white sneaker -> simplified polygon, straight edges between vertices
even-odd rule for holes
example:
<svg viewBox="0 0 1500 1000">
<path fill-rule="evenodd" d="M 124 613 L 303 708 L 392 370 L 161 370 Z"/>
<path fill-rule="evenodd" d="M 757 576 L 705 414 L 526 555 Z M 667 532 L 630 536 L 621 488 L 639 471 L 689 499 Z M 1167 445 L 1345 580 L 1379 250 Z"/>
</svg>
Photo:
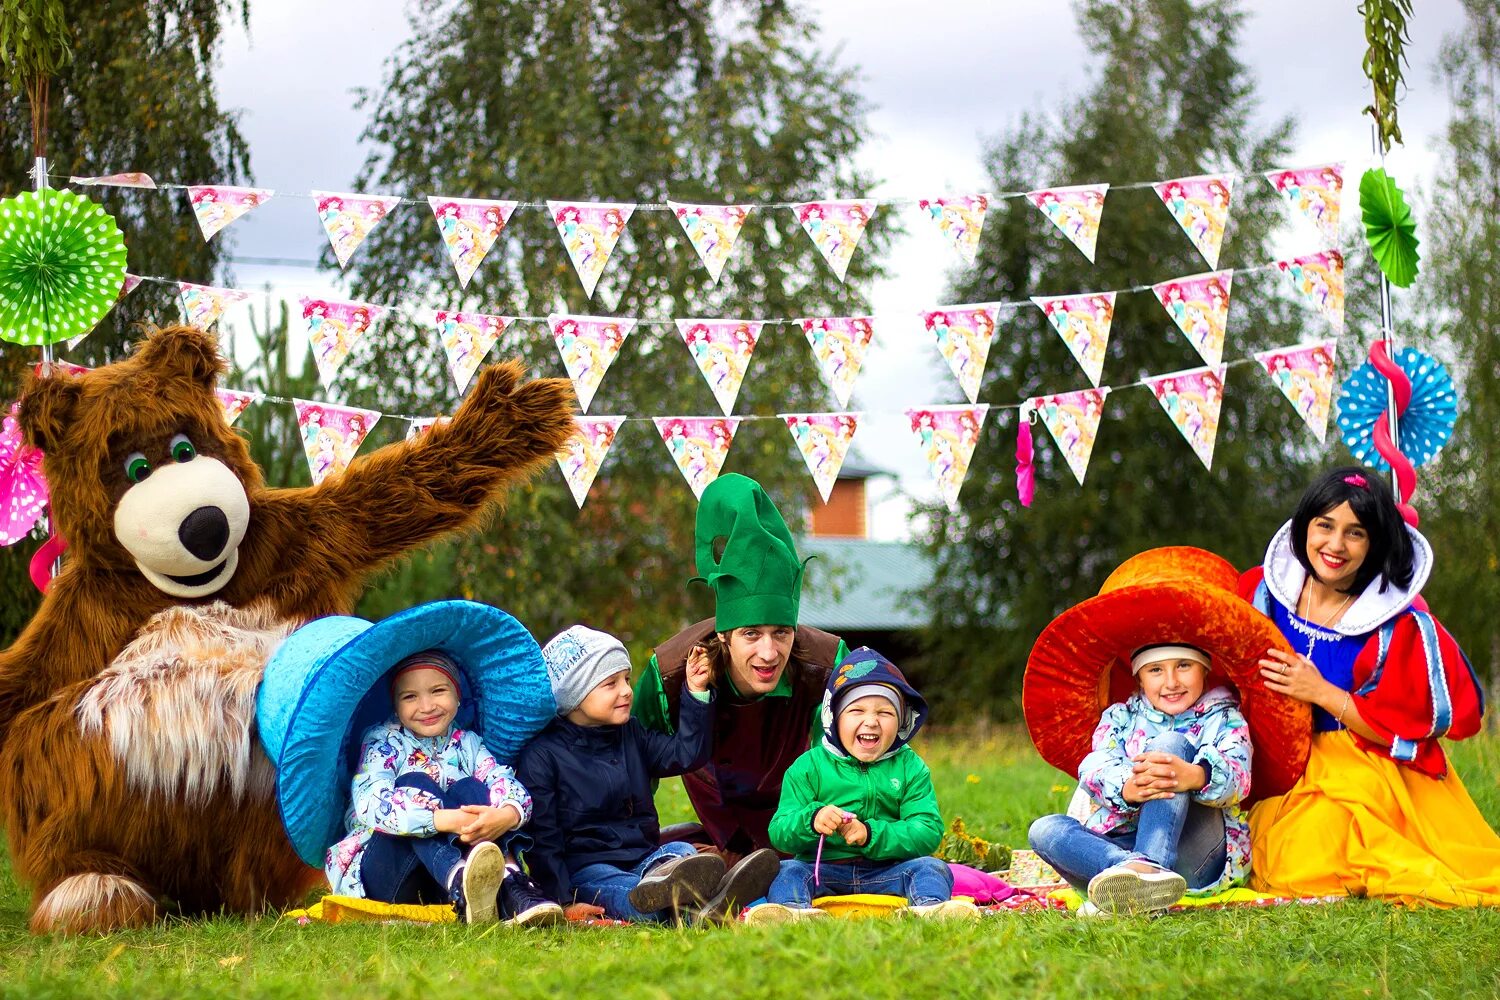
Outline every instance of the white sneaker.
<svg viewBox="0 0 1500 1000">
<path fill-rule="evenodd" d="M 950 899 L 936 903 L 907 906 L 906 912 L 914 916 L 926 919 L 976 919 L 980 914 L 976 904 L 967 899 Z"/>
<path fill-rule="evenodd" d="M 774 903 L 764 903 L 747 909 L 744 919 L 746 924 L 773 924 L 794 923 L 806 920 L 815 920 L 828 917 L 827 911 L 814 907 L 792 907 Z"/>
<path fill-rule="evenodd" d="M 1115 915 L 1102 910 L 1090 901 L 1084 900 L 1075 914 L 1076 917 L 1088 919 L 1107 919 Z"/>
<path fill-rule="evenodd" d="M 490 923 L 497 919 L 497 893 L 507 871 L 502 850 L 492 842 L 482 842 L 473 848 L 463 863 L 461 875 L 461 886 L 463 907 L 462 918 L 468 924 Z"/>
<path fill-rule="evenodd" d="M 1088 884 L 1088 899 L 1101 910 L 1111 913 L 1139 914 L 1164 910 L 1182 898 L 1187 888 L 1185 879 L 1175 872 L 1158 867 L 1148 872 L 1136 871 L 1126 863 L 1108 868 L 1096 875 Z"/>
</svg>

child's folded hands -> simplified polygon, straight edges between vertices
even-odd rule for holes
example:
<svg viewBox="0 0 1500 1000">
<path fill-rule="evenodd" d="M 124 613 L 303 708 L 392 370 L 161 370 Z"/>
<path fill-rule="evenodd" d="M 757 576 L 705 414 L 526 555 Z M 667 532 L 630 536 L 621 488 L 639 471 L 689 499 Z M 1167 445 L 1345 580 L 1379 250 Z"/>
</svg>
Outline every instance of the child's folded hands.
<svg viewBox="0 0 1500 1000">
<path fill-rule="evenodd" d="M 485 841 L 495 841 L 504 834 L 519 825 L 521 817 L 516 808 L 508 804 L 500 807 L 473 805 L 463 805 L 459 811 L 468 822 L 456 831 L 464 843 L 475 843 Z"/>
</svg>

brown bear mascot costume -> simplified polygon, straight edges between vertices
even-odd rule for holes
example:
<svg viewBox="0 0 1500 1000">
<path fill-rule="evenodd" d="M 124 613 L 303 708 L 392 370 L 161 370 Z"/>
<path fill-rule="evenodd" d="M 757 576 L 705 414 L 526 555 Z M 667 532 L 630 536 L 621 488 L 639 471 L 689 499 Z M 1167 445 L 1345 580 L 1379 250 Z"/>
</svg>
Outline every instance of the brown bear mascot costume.
<svg viewBox="0 0 1500 1000">
<path fill-rule="evenodd" d="M 488 503 L 550 461 L 573 432 L 571 386 L 563 379 L 524 380 L 518 361 L 486 368 L 452 420 L 410 442 L 383 447 L 315 488 L 268 489 L 243 440 L 228 427 L 213 391 L 224 364 L 210 335 L 177 326 L 151 334 L 131 358 L 90 372 L 29 379 L 20 406 L 20 423 L 27 442 L 44 450 L 53 524 L 71 550 L 34 620 L 0 659 L 0 806 L 17 875 L 33 889 L 33 932 L 98 932 L 150 923 L 163 913 L 251 912 L 296 901 L 322 878 L 294 855 L 274 802 L 274 774 L 253 730 L 256 691 L 267 656 L 290 630 L 313 617 L 350 612 L 368 574 L 396 556 L 477 522 Z"/>
</svg>

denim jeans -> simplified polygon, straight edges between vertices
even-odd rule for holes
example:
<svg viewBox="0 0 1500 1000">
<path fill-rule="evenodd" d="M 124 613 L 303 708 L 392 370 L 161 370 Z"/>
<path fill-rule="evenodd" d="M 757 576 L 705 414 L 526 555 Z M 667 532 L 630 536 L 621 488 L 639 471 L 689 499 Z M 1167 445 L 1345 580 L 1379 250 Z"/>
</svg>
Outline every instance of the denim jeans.
<svg viewBox="0 0 1500 1000">
<path fill-rule="evenodd" d="M 628 895 L 655 864 L 675 858 L 690 856 L 698 852 L 692 845 L 681 842 L 671 842 L 661 846 L 629 870 L 605 863 L 588 864 L 571 875 L 575 898 L 580 902 L 601 906 L 611 918 L 637 922 L 662 921 L 670 918 L 670 910 L 644 914 L 629 903 Z"/>
<path fill-rule="evenodd" d="M 393 835 L 376 830 L 361 855 L 361 878 L 367 898 L 393 903 L 446 903 L 450 901 L 448 882 L 452 871 L 472 845 L 466 845 L 454 834 L 437 833 L 425 837 Z M 463 805 L 490 805 L 489 788 L 472 776 L 454 781 L 443 791 L 428 774 L 416 772 L 398 776 L 395 786 L 419 789 L 439 799 L 443 808 L 456 809 Z"/>
<path fill-rule="evenodd" d="M 905 861 L 884 863 L 864 861 L 824 863 L 818 868 L 819 884 L 814 886 L 814 865 L 796 860 L 783 860 L 777 875 L 767 893 L 767 901 L 793 907 L 808 908 L 815 897 L 851 894 L 875 894 L 904 896 L 911 905 L 927 905 L 951 899 L 953 883 L 952 873 L 947 863 L 932 857 L 920 857 Z"/>
<path fill-rule="evenodd" d="M 1223 810 L 1192 801 L 1191 793 L 1178 792 L 1169 799 L 1153 799 L 1141 805 L 1134 830 L 1097 834 L 1067 815 L 1042 816 L 1032 824 L 1027 837 L 1033 849 L 1079 892 L 1085 892 L 1091 878 L 1107 868 L 1134 860 L 1146 860 L 1182 874 L 1191 890 L 1211 885 L 1221 877 L 1226 859 L 1226 841 Z M 1165 733 L 1149 739 L 1147 749 L 1168 752 L 1190 762 L 1197 752 L 1193 742 L 1179 733 Z"/>
</svg>

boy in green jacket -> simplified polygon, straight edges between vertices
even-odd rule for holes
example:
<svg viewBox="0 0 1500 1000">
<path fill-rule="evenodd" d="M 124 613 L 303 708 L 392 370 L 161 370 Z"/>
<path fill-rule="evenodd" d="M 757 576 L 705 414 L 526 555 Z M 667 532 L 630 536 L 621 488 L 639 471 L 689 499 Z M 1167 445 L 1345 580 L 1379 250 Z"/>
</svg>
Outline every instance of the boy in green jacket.
<svg viewBox="0 0 1500 1000">
<path fill-rule="evenodd" d="M 794 761 L 783 782 L 780 804 L 768 828 L 772 845 L 794 858 L 783 863 L 767 894 L 767 903 L 750 910 L 746 922 L 792 921 L 823 913 L 811 904 L 816 896 L 868 893 L 905 896 L 911 913 L 926 917 L 957 917 L 978 915 L 973 903 L 951 899 L 953 879 L 947 864 L 931 856 L 944 832 L 928 767 L 907 744 L 927 717 L 926 702 L 889 660 L 865 646 L 852 651 L 830 676 L 821 708 L 823 740 Z"/>
</svg>

